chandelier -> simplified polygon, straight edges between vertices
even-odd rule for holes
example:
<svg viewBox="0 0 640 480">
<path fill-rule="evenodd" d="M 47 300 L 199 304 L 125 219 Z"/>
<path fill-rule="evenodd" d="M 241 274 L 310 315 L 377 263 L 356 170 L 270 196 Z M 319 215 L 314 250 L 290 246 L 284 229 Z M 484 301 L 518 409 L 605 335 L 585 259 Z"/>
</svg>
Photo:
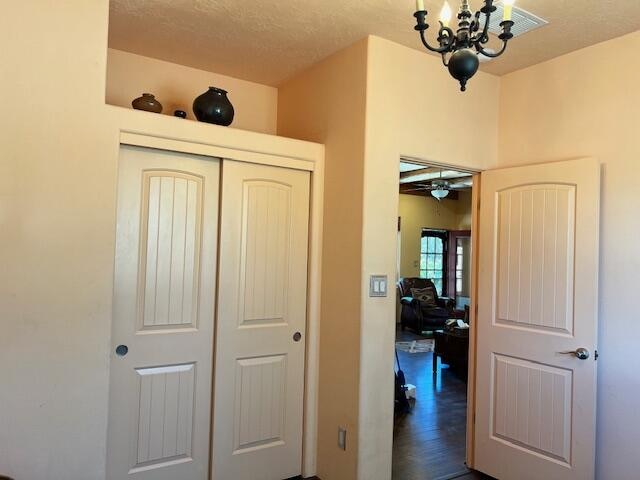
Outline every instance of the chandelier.
<svg viewBox="0 0 640 480">
<path fill-rule="evenodd" d="M 502 42 L 501 50 L 495 51 L 483 48 L 489 40 L 489 26 L 491 14 L 496 11 L 493 0 L 484 0 L 484 6 L 474 14 L 470 9 L 468 0 L 462 0 L 457 18 L 459 23 L 455 34 L 449 26 L 452 14 L 451 8 L 446 0 L 440 15 L 440 27 L 437 38 L 438 46 L 432 46 L 427 41 L 425 32 L 430 27 L 426 22 L 427 12 L 424 5 L 424 0 L 416 0 L 416 6 L 417 10 L 414 14 L 418 24 L 414 27 L 419 33 L 423 44 L 428 50 L 441 54 L 444 65 L 448 67 L 450 74 L 460 82 L 461 91 L 465 91 L 467 81 L 477 72 L 479 65 L 479 54 L 492 58 L 500 56 L 505 50 L 508 42 L 513 36 L 511 30 L 514 24 L 511 17 L 514 0 L 503 0 L 504 12 L 503 20 L 500 24 L 502 31 L 498 37 Z M 482 27 L 481 16 L 484 15 L 484 24 Z"/>
</svg>

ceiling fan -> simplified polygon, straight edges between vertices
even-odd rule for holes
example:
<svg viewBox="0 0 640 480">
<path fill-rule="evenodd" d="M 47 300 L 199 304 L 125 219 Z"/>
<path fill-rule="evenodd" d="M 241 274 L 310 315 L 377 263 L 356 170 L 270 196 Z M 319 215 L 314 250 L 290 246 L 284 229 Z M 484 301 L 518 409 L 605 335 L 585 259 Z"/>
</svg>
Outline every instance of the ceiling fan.
<svg viewBox="0 0 640 480">
<path fill-rule="evenodd" d="M 424 191 L 430 191 L 431 195 L 439 201 L 448 196 L 451 190 L 462 190 L 470 188 L 471 184 L 471 178 L 461 181 L 453 182 L 443 179 L 435 179 L 428 184 L 424 183 L 420 183 L 412 184 L 417 188 L 403 190 L 403 192 Z"/>
</svg>

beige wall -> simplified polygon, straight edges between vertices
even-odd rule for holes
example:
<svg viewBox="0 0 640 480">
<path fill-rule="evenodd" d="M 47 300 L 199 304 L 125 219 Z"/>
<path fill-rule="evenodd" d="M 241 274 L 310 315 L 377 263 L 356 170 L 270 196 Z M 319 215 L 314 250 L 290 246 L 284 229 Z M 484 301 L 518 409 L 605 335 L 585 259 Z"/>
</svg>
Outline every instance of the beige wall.
<svg viewBox="0 0 640 480">
<path fill-rule="evenodd" d="M 251 151 L 306 158 L 311 147 L 308 143 L 104 105 L 108 1 L 69 0 L 62 2 L 27 1 L 4 4 L 0 22 L 0 78 L 4 115 L 0 116 L 0 420 L 0 473 L 24 480 L 105 480 L 105 464 L 115 226 L 116 175 L 120 128 L 202 143 L 215 143 L 246 148 Z"/>
<path fill-rule="evenodd" d="M 235 116 L 231 128 L 241 129 L 271 134 L 275 134 L 277 126 L 277 92 L 276 88 L 151 58 L 109 48 L 107 59 L 107 71 L 106 100 L 108 104 L 131 108 L 131 101 L 145 92 L 153 93 L 163 106 L 163 114 L 170 115 L 177 109 L 186 111 L 189 118 L 194 119 L 192 108 L 193 100 L 210 86 L 215 86 L 227 90 L 229 99 L 234 104 Z"/>
<path fill-rule="evenodd" d="M 358 444 L 357 430 L 360 317 L 361 246 L 363 182 L 367 41 L 364 40 L 342 51 L 286 82 L 279 90 L 279 103 L 278 134 L 325 143 L 324 227 L 322 281 L 318 441 L 318 476 L 323 479 L 340 480 L 353 480 L 356 475 Z M 337 447 L 338 426 L 347 427 L 347 448 L 344 452 Z"/>
<path fill-rule="evenodd" d="M 469 191 L 458 192 L 459 197 L 457 200 L 445 199 L 439 202 L 434 198 L 422 196 L 403 194 L 399 195 L 399 215 L 401 219 L 400 264 L 400 277 L 414 277 L 419 276 L 419 267 L 421 232 L 423 228 L 429 228 L 447 230 L 471 230 L 471 195 Z"/>
<path fill-rule="evenodd" d="M 334 480 L 389 480 L 391 473 L 391 458 L 393 411 L 393 354 L 395 295 L 373 299 L 366 296 L 369 275 L 384 273 L 391 279 L 395 277 L 398 204 L 398 170 L 401 156 L 471 168 L 481 168 L 496 164 L 499 79 L 480 73 L 466 94 L 460 93 L 438 59 L 376 37 L 370 37 L 286 82 L 279 91 L 278 134 L 326 143 L 325 204 L 320 389 L 318 477 Z M 337 449 L 337 428 L 344 424 L 349 428 L 347 452 Z M 463 138 L 453 134 L 450 125 L 467 132 Z"/>
<path fill-rule="evenodd" d="M 640 234 L 640 197 L 637 186 L 640 175 L 640 144 L 637 139 L 639 130 L 638 113 L 640 109 L 640 69 L 635 61 L 640 50 L 640 31 L 632 34 L 581 50 L 503 77 L 501 97 L 499 165 L 512 165 L 545 162 L 578 157 L 593 156 L 602 162 L 602 173 L 599 350 L 602 354 L 598 361 L 598 404 L 597 479 L 629 480 L 639 478 L 636 460 L 640 436 L 636 412 L 640 393 L 640 357 L 635 354 L 640 336 L 640 325 L 636 298 L 640 268 L 640 256 L 637 239 Z"/>
<path fill-rule="evenodd" d="M 635 479 L 635 454 L 640 434 L 633 416 L 640 393 L 640 361 L 634 354 L 640 330 L 634 299 L 640 262 L 635 243 L 640 228 L 638 196 L 633 184 L 640 171 L 640 148 L 636 137 L 640 72 L 630 60 L 640 51 L 640 34 L 636 33 L 514 73 L 500 80 L 488 75 L 476 75 L 465 94 L 459 93 L 438 59 L 374 37 L 334 56 L 283 86 L 281 130 L 288 135 L 324 139 L 332 166 L 327 169 L 327 212 L 323 285 L 332 301 L 323 301 L 321 377 L 321 439 L 319 465 L 335 479 L 389 480 L 392 435 L 393 297 L 373 299 L 357 294 L 367 286 L 369 274 L 395 274 L 398 161 L 401 155 L 474 168 L 495 167 L 498 150 L 498 96 L 500 100 L 500 165 L 522 164 L 593 155 L 603 162 L 598 439 L 598 478 Z M 39 1 L 7 3 L 0 19 L 0 74 L 5 115 L 0 118 L 0 329 L 0 462 L 1 473 L 31 480 L 104 480 L 115 215 L 115 192 L 119 129 L 124 125 L 174 136 L 242 143 L 258 150 L 276 146 L 285 154 L 300 143 L 280 144 L 273 137 L 104 106 L 108 0 L 70 0 L 54 5 Z M 335 452 L 337 424 L 346 424 L 350 431 L 348 452 Z"/>
<path fill-rule="evenodd" d="M 105 118 L 104 93 L 108 2 L 77 0 L 53 4 L 36 1 L 5 4 L 0 26 L 3 47 L 0 53 L 2 91 L 12 93 L 3 96 L 2 107 L 12 114 L 0 116 L 0 190 L 1 206 L 0 291 L 1 299 L 0 376 L 0 471 L 17 478 L 99 480 L 104 478 L 108 373 L 114 229 L 116 132 Z"/>
<path fill-rule="evenodd" d="M 363 292 L 368 285 L 368 276 L 382 272 L 393 278 L 396 264 L 398 197 L 398 163 L 401 156 L 474 169 L 494 166 L 497 156 L 497 132 L 499 78 L 481 73 L 475 76 L 465 93 L 461 93 L 438 58 L 377 37 L 370 37 L 368 70 L 362 252 Z M 395 334 L 394 316 L 396 300 L 394 294 L 384 298 L 362 297 L 362 318 L 361 333 L 358 479 L 385 480 L 390 479 L 393 420 L 393 353 Z"/>
</svg>

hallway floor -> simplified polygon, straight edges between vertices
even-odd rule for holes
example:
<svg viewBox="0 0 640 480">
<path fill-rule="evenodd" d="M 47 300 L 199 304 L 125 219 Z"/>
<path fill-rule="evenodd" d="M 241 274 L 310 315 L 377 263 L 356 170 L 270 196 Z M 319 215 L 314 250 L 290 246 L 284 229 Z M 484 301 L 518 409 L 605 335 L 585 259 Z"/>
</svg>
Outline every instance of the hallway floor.
<svg viewBox="0 0 640 480">
<path fill-rule="evenodd" d="M 410 414 L 396 416 L 394 427 L 393 466 L 393 480 L 441 480 L 455 478 L 461 478 L 466 480 L 491 478 L 477 472 L 470 471 L 465 465 L 466 397 L 466 382 L 446 366 L 439 366 L 437 375 L 432 375 L 432 365 L 433 353 L 411 353 L 399 351 L 401 367 L 405 374 L 407 383 L 415 385 L 417 397 Z M 397 331 L 396 341 L 407 341 L 424 338 L 408 331 Z"/>
</svg>

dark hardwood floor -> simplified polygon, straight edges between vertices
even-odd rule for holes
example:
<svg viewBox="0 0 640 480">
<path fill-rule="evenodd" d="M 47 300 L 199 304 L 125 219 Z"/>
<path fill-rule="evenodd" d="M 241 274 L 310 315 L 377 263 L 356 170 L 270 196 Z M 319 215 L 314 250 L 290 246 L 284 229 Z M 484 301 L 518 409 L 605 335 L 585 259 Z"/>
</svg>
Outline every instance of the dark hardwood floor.
<svg viewBox="0 0 640 480">
<path fill-rule="evenodd" d="M 433 353 L 410 353 L 399 351 L 400 362 L 408 383 L 416 385 L 417 397 L 410 414 L 396 415 L 394 426 L 393 463 L 393 480 L 441 480 L 455 478 L 461 478 L 466 480 L 491 478 L 465 468 L 466 398 L 466 384 L 463 378 L 453 372 L 446 366 L 439 366 L 436 376 L 432 372 Z M 403 341 L 424 338 L 409 332 L 398 330 L 396 340 Z"/>
</svg>

